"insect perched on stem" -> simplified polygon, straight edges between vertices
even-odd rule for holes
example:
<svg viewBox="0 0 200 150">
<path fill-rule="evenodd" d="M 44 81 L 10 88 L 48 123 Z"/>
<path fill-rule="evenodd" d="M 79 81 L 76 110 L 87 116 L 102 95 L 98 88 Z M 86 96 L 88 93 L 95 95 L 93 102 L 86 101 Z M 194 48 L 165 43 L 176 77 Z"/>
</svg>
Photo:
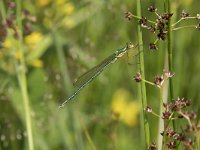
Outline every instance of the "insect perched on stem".
<svg viewBox="0 0 200 150">
<path fill-rule="evenodd" d="M 127 43 L 125 47 L 118 49 L 111 55 L 107 58 L 104 60 L 99 64 L 88 71 L 75 80 L 74 85 L 75 86 L 79 87 L 78 88 L 69 98 L 62 103 L 59 107 L 60 108 L 64 107 L 64 105 L 75 97 L 80 91 L 94 79 L 107 67 L 113 63 L 125 54 L 128 50 L 133 48 L 137 46 L 133 45 L 130 41 L 130 43 Z"/>
</svg>

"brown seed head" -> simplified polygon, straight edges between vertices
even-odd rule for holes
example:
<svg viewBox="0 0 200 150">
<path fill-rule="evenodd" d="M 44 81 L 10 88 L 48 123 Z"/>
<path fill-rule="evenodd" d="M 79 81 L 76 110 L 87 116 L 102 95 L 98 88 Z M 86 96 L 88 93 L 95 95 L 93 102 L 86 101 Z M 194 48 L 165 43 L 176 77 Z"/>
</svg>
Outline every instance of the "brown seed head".
<svg viewBox="0 0 200 150">
<path fill-rule="evenodd" d="M 157 7 L 156 9 L 155 5 L 151 5 L 148 9 L 148 11 L 152 12 L 156 12 L 157 11 Z"/>
<path fill-rule="evenodd" d="M 185 12 L 185 11 L 184 9 L 181 13 L 181 17 L 184 18 L 191 16 L 188 14 L 190 13 Z"/>
<path fill-rule="evenodd" d="M 145 111 L 149 113 L 150 112 L 152 112 L 152 108 L 149 106 L 148 105 L 145 109 Z"/>
<path fill-rule="evenodd" d="M 163 82 L 164 81 L 163 76 L 155 76 L 154 79 L 154 84 L 158 85 L 156 86 L 161 86 Z"/>
<path fill-rule="evenodd" d="M 151 43 L 149 45 L 149 49 L 152 50 L 157 50 L 159 48 L 155 45 L 157 44 Z"/>
<path fill-rule="evenodd" d="M 147 27 L 147 18 L 143 16 L 142 17 L 139 21 L 139 23 L 141 26 L 142 27 Z"/>
<path fill-rule="evenodd" d="M 141 74 L 138 72 L 134 77 L 134 79 L 136 82 L 140 82 L 142 79 Z"/>
<path fill-rule="evenodd" d="M 162 120 L 163 119 L 169 119 L 171 115 L 171 112 L 167 111 L 163 112 Z"/>
<path fill-rule="evenodd" d="M 200 19 L 200 14 L 197 14 L 196 17 L 199 21 Z"/>
<path fill-rule="evenodd" d="M 169 149 L 173 149 L 176 148 L 176 141 L 172 141 L 167 144 L 167 145 Z"/>
<path fill-rule="evenodd" d="M 148 150 L 156 150 L 157 147 L 154 141 L 153 143 L 152 143 L 149 145 Z"/>
<path fill-rule="evenodd" d="M 125 12 L 125 18 L 130 21 L 133 17 L 133 14 L 130 12 Z"/>
</svg>

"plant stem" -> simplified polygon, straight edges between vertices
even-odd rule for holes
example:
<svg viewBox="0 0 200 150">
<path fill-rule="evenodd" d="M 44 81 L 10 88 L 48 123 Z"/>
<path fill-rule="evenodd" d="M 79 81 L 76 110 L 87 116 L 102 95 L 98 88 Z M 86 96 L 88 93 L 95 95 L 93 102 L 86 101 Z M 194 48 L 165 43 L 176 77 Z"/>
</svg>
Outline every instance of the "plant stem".
<svg viewBox="0 0 200 150">
<path fill-rule="evenodd" d="M 138 19 L 139 20 L 143 18 L 141 16 L 137 16 L 132 14 L 131 16 L 134 18 Z M 156 24 L 156 22 L 149 20 L 146 21 L 153 24 Z"/>
<path fill-rule="evenodd" d="M 194 25 L 187 25 L 189 26 L 184 26 L 178 27 L 173 29 L 173 31 L 175 31 L 186 28 L 194 28 L 195 30 L 196 26 Z"/>
<path fill-rule="evenodd" d="M 164 113 L 163 100 L 163 90 L 162 86 L 159 90 L 159 98 L 160 102 L 159 107 L 160 105 L 160 111 L 159 115 L 160 115 L 159 121 L 159 125 L 157 138 L 158 144 L 158 149 L 163 149 L 164 147 L 165 140 L 163 135 L 163 140 L 162 137 L 160 134 L 162 131 L 165 131 L 164 126 L 164 122 L 161 116 L 162 116 L 163 111 Z"/>
<path fill-rule="evenodd" d="M 173 71 L 172 64 L 172 36 L 171 32 L 172 34 L 171 30 L 172 32 L 171 27 L 171 19 L 169 19 L 168 28 L 168 63 L 169 71 L 171 72 Z M 173 85 L 172 78 L 170 78 L 169 81 L 169 85 L 170 91 L 169 89 L 170 93 L 170 99 L 171 101 L 174 96 L 173 92 Z M 168 8 L 168 13 L 172 12 L 171 11 L 171 9 L 170 0 L 167 0 Z"/>
<path fill-rule="evenodd" d="M 171 23 L 171 19 L 170 17 L 168 24 L 168 67 L 170 72 L 173 72 L 172 59 L 173 61 L 172 56 L 172 34 Z M 173 81 L 171 77 L 169 80 L 169 89 L 170 95 L 169 93 L 170 97 L 170 101 L 172 101 L 173 97 L 174 99 L 173 86 Z M 168 13 L 171 13 L 171 5 L 170 0 L 166 0 L 167 2 L 168 9 Z M 172 120 L 173 128 L 175 131 L 176 129 L 176 125 L 174 120 Z"/>
<path fill-rule="evenodd" d="M 68 68 L 66 64 L 67 64 L 65 58 L 65 56 L 62 43 L 61 42 L 61 38 L 59 36 L 56 32 L 55 30 L 53 33 L 53 34 L 55 42 L 57 54 L 59 63 L 62 76 L 64 80 L 64 85 L 65 89 L 67 92 L 67 94 L 71 93 L 72 89 L 71 82 L 69 75 Z"/>
<path fill-rule="evenodd" d="M 26 69 L 26 65 L 24 55 L 24 50 L 22 44 L 22 29 L 21 12 L 21 2 L 20 0 L 16 0 L 17 8 L 16 10 L 17 22 L 18 29 L 19 39 L 18 39 L 16 44 L 17 50 L 19 50 L 20 57 L 19 64 L 16 65 L 17 74 L 18 78 L 18 80 L 20 87 L 23 100 L 25 113 L 25 118 L 27 131 L 28 139 L 28 144 L 29 150 L 34 150 L 33 138 L 32 129 L 32 122 L 30 112 L 29 99 L 27 87 Z"/>
<path fill-rule="evenodd" d="M 171 25 L 173 27 L 179 23 L 183 20 L 192 19 L 198 19 L 195 17 L 186 17 L 179 19 L 177 22 Z"/>
<path fill-rule="evenodd" d="M 142 104 L 143 111 L 141 112 L 143 112 L 142 116 L 143 114 L 144 126 L 144 130 L 145 138 L 146 150 L 148 146 L 150 141 L 150 136 L 149 125 L 147 115 L 144 111 L 147 106 L 146 88 L 145 82 L 143 81 L 139 82 L 141 83 L 140 85 Z M 140 71 L 142 79 L 146 79 L 145 78 L 144 61 L 143 48 L 142 31 L 140 25 L 138 25 L 138 44 L 142 46 L 139 46 L 139 51 L 140 51 L 139 55 L 140 63 L 139 68 L 140 66 Z M 140 1 L 142 0 L 137 0 L 137 16 L 141 17 L 141 3 Z"/>
</svg>

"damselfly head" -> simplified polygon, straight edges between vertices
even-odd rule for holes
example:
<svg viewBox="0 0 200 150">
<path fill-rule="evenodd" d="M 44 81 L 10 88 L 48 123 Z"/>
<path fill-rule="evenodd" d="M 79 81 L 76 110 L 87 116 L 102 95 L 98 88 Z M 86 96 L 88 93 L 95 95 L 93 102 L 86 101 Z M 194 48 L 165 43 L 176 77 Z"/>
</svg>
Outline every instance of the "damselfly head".
<svg viewBox="0 0 200 150">
<path fill-rule="evenodd" d="M 135 47 L 134 44 L 133 44 L 130 42 L 127 43 L 127 48 L 130 49 Z"/>
</svg>

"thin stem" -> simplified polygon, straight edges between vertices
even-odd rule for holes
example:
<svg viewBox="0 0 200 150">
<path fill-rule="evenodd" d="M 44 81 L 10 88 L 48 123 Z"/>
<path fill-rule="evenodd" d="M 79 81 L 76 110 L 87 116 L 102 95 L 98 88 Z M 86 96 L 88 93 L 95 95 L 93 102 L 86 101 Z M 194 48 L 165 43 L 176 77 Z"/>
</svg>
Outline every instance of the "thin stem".
<svg viewBox="0 0 200 150">
<path fill-rule="evenodd" d="M 164 134 L 162 139 L 160 134 L 163 130 L 163 133 L 165 131 L 164 124 L 164 120 L 160 117 L 159 120 L 159 125 L 157 138 L 158 144 L 158 149 L 162 149 L 161 148 L 163 149 L 165 144 L 164 145 L 165 141 Z M 159 101 L 160 99 L 159 103 L 160 101 L 159 107 L 160 105 L 160 114 L 161 117 L 162 115 L 163 111 L 164 113 L 163 100 L 163 88 L 161 87 L 159 91 Z"/>
<path fill-rule="evenodd" d="M 175 23 L 170 26 L 173 27 L 179 23 L 183 20 L 192 19 L 196 19 L 196 17 L 185 17 L 183 18 L 184 17 L 181 18 Z"/>
<path fill-rule="evenodd" d="M 64 56 L 65 56 L 62 43 L 61 44 L 61 40 L 59 36 L 56 31 L 53 31 L 54 41 L 55 39 L 56 50 L 58 57 L 58 59 L 59 63 L 62 76 L 64 80 L 64 86 L 67 92 L 67 94 L 71 93 L 72 88 L 71 83 L 71 79 L 70 79 L 67 65 L 66 61 Z"/>
<path fill-rule="evenodd" d="M 141 16 L 137 16 L 132 14 L 131 16 L 134 18 L 138 19 L 139 20 L 143 18 Z M 146 21 L 153 24 L 156 24 L 156 22 L 149 20 Z"/>
<path fill-rule="evenodd" d="M 143 81 L 151 85 L 155 86 L 156 85 L 152 82 L 142 79 L 142 81 Z"/>
<path fill-rule="evenodd" d="M 155 44 L 160 40 L 157 38 L 154 43 Z"/>
<path fill-rule="evenodd" d="M 183 116 L 188 122 L 191 128 L 192 126 L 192 124 L 189 117 L 180 111 L 179 114 Z"/>
<path fill-rule="evenodd" d="M 175 23 L 171 25 L 172 27 L 176 25 L 184 19 L 182 18 L 180 19 Z"/>
<path fill-rule="evenodd" d="M 6 19 L 6 13 L 3 1 L 0 1 L 0 11 L 3 21 Z"/>
<path fill-rule="evenodd" d="M 155 116 L 159 118 L 160 118 L 160 115 L 159 115 L 152 111 L 151 113 Z"/>
<path fill-rule="evenodd" d="M 175 31 L 186 28 L 196 28 L 196 26 L 194 25 L 187 25 L 189 26 L 184 26 L 178 27 L 173 29 L 173 31 Z"/>
<path fill-rule="evenodd" d="M 172 34 L 171 30 L 172 32 L 171 27 L 171 19 L 169 19 L 168 28 L 168 63 L 169 71 L 172 72 L 173 72 L 172 63 L 172 36 L 171 32 Z M 173 91 L 173 84 L 172 79 L 173 78 L 169 79 L 170 96 L 170 100 L 171 99 L 174 97 L 173 94 L 174 96 Z M 170 0 L 167 0 L 168 8 L 168 13 L 172 12 L 171 11 L 171 7 Z"/>
<path fill-rule="evenodd" d="M 91 146 L 92 150 L 97 150 L 97 149 L 89 133 L 87 129 L 83 124 L 82 118 L 80 118 L 80 122 L 81 128 L 82 128 L 85 135 L 88 141 Z"/>
<path fill-rule="evenodd" d="M 173 64 L 172 60 L 173 62 L 172 53 L 172 34 L 171 23 L 171 19 L 170 17 L 168 24 L 168 67 L 170 72 L 173 72 L 173 69 L 172 62 Z M 172 100 L 174 96 L 173 89 L 173 81 L 171 77 L 169 80 L 169 89 L 170 95 L 169 93 L 170 97 L 170 101 Z M 168 8 L 168 13 L 171 13 L 171 5 L 170 0 L 166 0 Z M 173 125 L 173 128 L 175 131 L 176 127 L 174 120 L 172 121 Z"/>
<path fill-rule="evenodd" d="M 32 122 L 30 113 L 31 109 L 30 111 L 29 97 L 27 87 L 26 69 L 26 65 L 24 55 L 24 49 L 22 43 L 22 29 L 21 12 L 21 2 L 20 0 L 16 0 L 17 7 L 16 12 L 17 19 L 17 23 L 19 31 L 18 33 L 19 35 L 19 40 L 18 38 L 16 46 L 18 51 L 19 49 L 20 58 L 19 63 L 16 69 L 17 71 L 18 80 L 20 87 L 23 100 L 25 113 L 25 118 L 27 131 L 28 139 L 28 144 L 29 150 L 34 150 L 32 126 Z"/>
<path fill-rule="evenodd" d="M 143 82 L 142 80 L 140 86 L 142 103 L 143 111 L 142 111 L 143 113 L 144 127 L 145 141 L 146 146 L 145 144 L 146 150 L 148 146 L 150 141 L 150 136 L 149 125 L 147 115 L 144 111 L 144 108 L 148 107 L 147 106 L 146 88 L 146 86 L 144 80 Z M 142 31 L 140 25 L 138 25 L 138 41 L 139 45 L 142 45 L 139 48 L 140 53 L 139 54 L 140 63 L 139 68 L 140 66 L 140 71 L 142 79 L 145 79 L 145 75 L 144 62 L 143 46 Z M 137 17 L 138 15 L 141 19 L 141 0 L 137 0 Z"/>
</svg>

